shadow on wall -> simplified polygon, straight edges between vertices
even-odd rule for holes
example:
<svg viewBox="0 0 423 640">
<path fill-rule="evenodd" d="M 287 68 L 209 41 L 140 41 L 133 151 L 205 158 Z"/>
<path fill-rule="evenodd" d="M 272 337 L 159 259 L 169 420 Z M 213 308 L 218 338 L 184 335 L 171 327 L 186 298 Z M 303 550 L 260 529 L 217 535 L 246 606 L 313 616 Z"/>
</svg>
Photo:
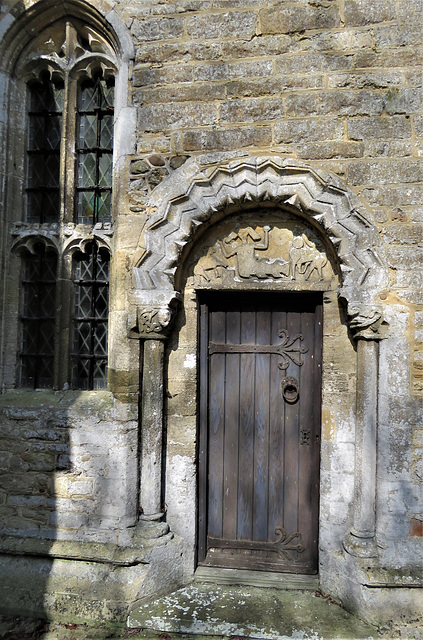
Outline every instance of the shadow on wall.
<svg viewBox="0 0 423 640">
<path fill-rule="evenodd" d="M 19 391 L 8 391 L 0 397 L 1 420 L 0 437 L 0 448 L 2 461 L 0 469 L 1 537 L 0 591 L 1 611 L 9 615 L 28 615 L 46 618 L 44 597 L 52 566 L 51 554 L 57 535 L 56 525 L 57 501 L 55 487 L 55 477 L 71 472 L 69 431 L 65 407 L 61 408 L 61 395 L 50 391 Z"/>
<path fill-rule="evenodd" d="M 121 456 L 119 450 L 120 425 L 111 420 L 112 397 L 106 392 L 56 392 L 48 390 L 24 391 L 8 391 L 0 397 L 0 449 L 2 462 L 0 469 L 0 554 L 0 615 L 15 615 L 83 623 L 90 619 L 125 619 L 127 604 L 121 590 L 119 571 L 111 562 L 119 522 L 124 508 L 116 478 L 118 471 L 126 478 L 125 468 L 118 469 Z"/>
</svg>

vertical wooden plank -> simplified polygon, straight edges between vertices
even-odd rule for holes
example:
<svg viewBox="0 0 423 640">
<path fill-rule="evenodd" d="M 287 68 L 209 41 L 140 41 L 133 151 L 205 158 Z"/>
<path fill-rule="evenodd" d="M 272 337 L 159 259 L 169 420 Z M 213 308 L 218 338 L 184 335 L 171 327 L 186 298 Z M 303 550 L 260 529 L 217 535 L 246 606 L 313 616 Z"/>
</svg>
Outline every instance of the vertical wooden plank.
<svg viewBox="0 0 423 640">
<path fill-rule="evenodd" d="M 268 540 L 267 520 L 269 503 L 269 428 L 270 406 L 269 388 L 270 382 L 270 362 L 271 356 L 267 354 L 256 354 L 255 404 L 255 427 L 254 450 L 254 486 L 253 509 L 253 540 Z M 271 337 L 270 332 L 270 310 L 268 304 L 262 303 L 257 307 L 257 327 L 256 344 L 269 345 Z"/>
<path fill-rule="evenodd" d="M 299 402 L 291 404 L 284 400 L 285 408 L 285 461 L 284 492 L 284 527 L 288 534 L 298 531 L 298 495 L 299 473 L 298 438 L 299 430 Z M 291 340 L 297 335 L 301 333 L 300 314 L 297 303 L 292 311 L 287 314 L 287 320 L 286 327 Z M 289 365 L 285 372 L 286 377 L 292 376 L 299 379 L 300 375 L 300 367 L 289 358 Z M 297 346 L 302 343 L 298 339 L 294 344 Z"/>
<path fill-rule="evenodd" d="M 276 527 L 283 526 L 284 518 L 284 475 L 285 471 L 284 462 L 284 436 L 285 406 L 282 399 L 280 385 L 284 372 L 279 369 L 280 357 L 273 354 L 270 359 L 270 394 L 269 443 L 269 503 L 268 526 L 268 536 L 271 541 L 276 540 L 275 531 Z M 279 330 L 286 328 L 286 312 L 281 310 L 283 294 L 276 294 L 274 304 L 272 308 L 271 327 L 271 344 L 279 345 L 281 341 Z"/>
<path fill-rule="evenodd" d="M 208 536 L 222 537 L 223 501 L 223 455 L 225 403 L 225 355 L 217 353 L 209 356 L 209 432 L 208 489 Z M 216 342 L 225 342 L 225 313 L 221 311 L 211 311 L 209 318 L 209 328 L 210 340 Z"/>
<path fill-rule="evenodd" d="M 314 333 L 315 319 L 314 307 L 301 312 L 301 332 L 304 337 L 303 344 L 308 347 L 308 352 L 303 356 L 304 364 L 300 369 L 299 426 L 298 440 L 299 464 L 299 501 L 298 530 L 302 536 L 302 542 L 305 549 L 303 553 L 299 554 L 299 559 L 311 567 L 315 553 L 313 541 L 313 501 L 312 488 L 314 468 L 313 461 L 314 441 L 314 411 L 316 391 L 314 376 L 315 348 L 315 337 Z"/>
<path fill-rule="evenodd" d="M 208 451 L 208 308 L 206 304 L 202 303 L 199 310 L 200 316 L 200 337 L 199 341 L 200 355 L 199 380 L 200 393 L 199 394 L 199 411 L 200 415 L 199 434 L 199 455 L 198 463 L 199 467 L 198 478 L 198 542 L 197 561 L 201 562 L 205 559 L 206 553 L 207 519 L 207 488 L 208 484 L 207 473 Z"/>
<path fill-rule="evenodd" d="M 239 473 L 238 494 L 237 539 L 252 539 L 252 504 L 254 477 L 253 469 L 254 453 L 254 392 L 255 370 L 255 354 L 241 354 L 240 377 L 240 417 L 239 440 Z M 250 344 L 255 342 L 256 329 L 255 324 L 255 309 L 250 305 L 246 305 L 242 311 L 241 322 L 241 343 Z"/>
<path fill-rule="evenodd" d="M 223 538 L 236 540 L 237 532 L 237 516 L 238 482 L 239 470 L 238 465 L 238 439 L 240 412 L 240 354 L 226 354 L 226 383 L 225 418 L 224 453 L 223 519 Z M 240 311 L 229 309 L 226 315 L 226 343 L 240 344 Z"/>
</svg>

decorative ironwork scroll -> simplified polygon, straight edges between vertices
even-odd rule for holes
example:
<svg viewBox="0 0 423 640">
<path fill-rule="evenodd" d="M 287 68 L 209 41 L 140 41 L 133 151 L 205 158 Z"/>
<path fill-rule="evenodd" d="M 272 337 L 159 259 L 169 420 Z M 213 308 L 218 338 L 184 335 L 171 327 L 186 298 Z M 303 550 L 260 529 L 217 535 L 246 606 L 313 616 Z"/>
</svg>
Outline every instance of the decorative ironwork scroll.
<svg viewBox="0 0 423 640">
<path fill-rule="evenodd" d="M 278 332 L 278 336 L 283 340 L 280 344 L 270 345 L 246 344 L 234 344 L 210 342 L 209 347 L 209 354 L 224 353 L 247 353 L 268 354 L 279 355 L 281 360 L 278 364 L 278 369 L 285 370 L 289 367 L 289 358 L 298 366 L 302 366 L 303 362 L 300 355 L 307 353 L 309 348 L 304 345 L 293 346 L 297 340 L 303 341 L 303 334 L 298 334 L 291 339 L 286 329 L 282 329 Z"/>
</svg>

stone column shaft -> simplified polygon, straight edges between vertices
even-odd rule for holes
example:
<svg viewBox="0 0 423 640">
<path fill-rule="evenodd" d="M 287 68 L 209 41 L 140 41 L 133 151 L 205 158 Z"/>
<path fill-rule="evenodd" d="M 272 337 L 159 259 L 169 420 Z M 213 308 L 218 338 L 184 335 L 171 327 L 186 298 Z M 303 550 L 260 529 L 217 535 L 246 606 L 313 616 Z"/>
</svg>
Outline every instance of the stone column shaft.
<svg viewBox="0 0 423 640">
<path fill-rule="evenodd" d="M 355 495 L 354 524 L 354 531 L 357 535 L 365 537 L 373 537 L 375 533 L 376 464 L 377 418 L 378 359 L 378 342 L 363 339 L 359 339 L 357 343 L 357 379 L 356 402 Z"/>
<path fill-rule="evenodd" d="M 379 345 L 378 341 L 359 338 L 357 344 L 356 418 L 354 510 L 353 528 L 344 540 L 344 547 L 351 554 L 360 557 L 373 557 L 377 555 L 375 538 L 376 522 L 376 481 L 378 402 L 378 359 Z"/>
<path fill-rule="evenodd" d="M 164 362 L 164 340 L 150 339 L 144 341 L 144 351 L 142 375 L 141 424 L 141 441 L 140 508 L 142 512 L 141 518 L 152 519 L 158 519 L 162 514 L 162 498 L 161 494 L 162 482 L 162 448 L 163 426 L 163 384 Z"/>
</svg>

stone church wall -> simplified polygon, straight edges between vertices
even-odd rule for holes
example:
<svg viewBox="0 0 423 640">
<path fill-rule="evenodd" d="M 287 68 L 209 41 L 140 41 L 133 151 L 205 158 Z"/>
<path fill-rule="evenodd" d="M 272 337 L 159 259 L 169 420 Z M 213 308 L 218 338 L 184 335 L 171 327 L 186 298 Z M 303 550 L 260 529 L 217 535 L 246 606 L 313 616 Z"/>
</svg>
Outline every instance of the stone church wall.
<svg viewBox="0 0 423 640">
<path fill-rule="evenodd" d="M 190 195 L 176 187 L 209 179 L 214 170 L 253 158 L 276 158 L 280 173 L 284 162 L 308 168 L 357 198 L 354 211 L 363 208 L 370 217 L 368 244 L 372 246 L 371 229 L 376 228 L 388 280 L 369 303 L 380 308 L 390 330 L 379 342 L 376 513 L 377 558 L 354 561 L 342 544 L 353 523 L 357 368 L 356 344 L 351 338 L 345 305 L 336 301 L 336 283 L 325 292 L 323 378 L 320 543 L 322 589 L 374 622 L 395 616 L 395 600 L 401 593 L 402 614 L 416 620 L 419 609 L 423 524 L 423 284 L 423 113 L 421 0 L 333 0 L 288 2 L 279 0 L 101 0 L 89 3 L 63 2 L 65 10 L 99 14 L 105 33 L 114 33 L 115 42 L 129 42 L 117 93 L 114 170 L 114 220 L 112 246 L 108 391 L 32 390 L 14 388 L 18 294 L 9 266 L 13 241 L 23 229 L 16 204 L 23 189 L 19 170 L 21 142 L 14 140 L 10 122 L 24 130 L 20 105 L 9 101 L 16 81 L 13 64 L 0 63 L 0 193 L 2 204 L 1 274 L 0 449 L 0 551 L 4 556 L 5 612 L 19 613 L 23 597 L 26 613 L 96 619 L 103 614 L 123 620 L 131 603 L 192 580 L 195 562 L 197 433 L 196 298 L 186 276 L 193 252 L 223 216 L 223 207 L 187 240 L 175 273 L 182 297 L 165 349 L 162 505 L 165 523 L 143 521 L 141 454 L 148 438 L 142 432 L 139 387 L 143 374 L 140 364 L 147 342 L 136 333 L 138 274 L 146 260 L 148 225 L 162 205 Z M 50 1 L 5 0 L 0 13 L 0 35 L 7 47 L 7 60 L 14 58 L 19 23 L 30 34 L 26 15 L 52 22 Z M 30 596 L 21 575 L 35 576 L 41 570 L 46 577 L 37 593 Z M 227 210 L 241 221 L 246 207 L 227 199 Z M 306 221 L 308 213 L 294 199 L 287 209 Z M 337 249 L 326 239 L 335 266 Z M 206 209 L 207 193 L 195 203 Z M 75 575 L 82 575 L 83 587 L 76 586 Z M 366 250 L 366 234 L 359 238 Z M 336 266 L 336 277 L 346 277 Z"/>
</svg>

